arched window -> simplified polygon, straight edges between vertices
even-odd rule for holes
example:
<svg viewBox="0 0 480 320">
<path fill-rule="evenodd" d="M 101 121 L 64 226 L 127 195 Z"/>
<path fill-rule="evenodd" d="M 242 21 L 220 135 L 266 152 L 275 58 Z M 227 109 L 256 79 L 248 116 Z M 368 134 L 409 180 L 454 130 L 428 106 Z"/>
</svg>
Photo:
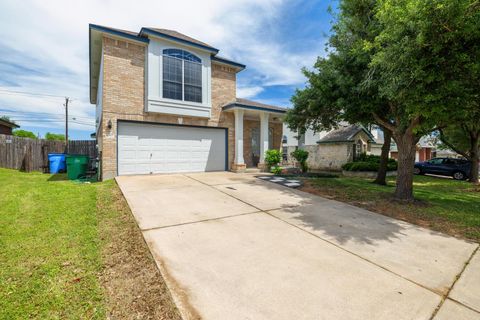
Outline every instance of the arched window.
<svg viewBox="0 0 480 320">
<path fill-rule="evenodd" d="M 163 97 L 170 99 L 202 103 L 202 68 L 201 59 L 192 53 L 179 49 L 163 49 Z"/>
</svg>

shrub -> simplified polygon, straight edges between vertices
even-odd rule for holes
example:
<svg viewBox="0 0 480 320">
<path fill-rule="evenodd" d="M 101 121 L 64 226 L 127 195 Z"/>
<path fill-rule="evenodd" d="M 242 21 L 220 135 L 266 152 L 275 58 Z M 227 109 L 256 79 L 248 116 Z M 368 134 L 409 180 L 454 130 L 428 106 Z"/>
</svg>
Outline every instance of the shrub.
<svg viewBox="0 0 480 320">
<path fill-rule="evenodd" d="M 278 165 L 280 163 L 281 159 L 281 154 L 279 150 L 274 149 L 270 149 L 265 152 L 265 164 L 269 167 L 267 168 L 271 168 Z"/>
<path fill-rule="evenodd" d="M 309 152 L 301 149 L 297 149 L 291 153 L 292 157 L 294 157 L 300 164 L 301 168 L 304 173 L 308 171 L 308 166 L 306 161 L 307 161 L 309 154 Z"/>
<path fill-rule="evenodd" d="M 368 155 L 364 153 L 363 153 L 353 162 L 363 162 L 380 163 L 381 157 L 377 155 Z M 395 164 L 398 162 L 394 159 L 389 157 L 388 162 L 390 164 Z"/>
<path fill-rule="evenodd" d="M 272 171 L 270 172 L 276 175 L 280 175 L 282 173 L 283 169 L 284 168 L 279 167 L 281 166 L 276 165 L 272 167 L 270 171 Z"/>
<path fill-rule="evenodd" d="M 346 171 L 378 171 L 379 167 L 379 162 L 367 161 L 354 161 L 356 162 L 351 162 L 347 163 L 342 166 L 342 169 Z M 389 161 L 387 165 L 387 169 L 388 171 L 392 171 L 397 170 L 397 163 L 398 162 L 394 161 L 393 162 Z"/>
</svg>

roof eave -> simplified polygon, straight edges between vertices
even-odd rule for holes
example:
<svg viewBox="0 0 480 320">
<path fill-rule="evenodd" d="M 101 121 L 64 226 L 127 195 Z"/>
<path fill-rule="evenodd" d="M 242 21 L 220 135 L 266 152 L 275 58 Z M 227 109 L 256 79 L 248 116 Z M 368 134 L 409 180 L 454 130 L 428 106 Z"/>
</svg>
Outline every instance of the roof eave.
<svg viewBox="0 0 480 320">
<path fill-rule="evenodd" d="M 339 140 L 323 141 L 320 140 L 315 143 L 320 144 L 338 143 L 351 143 L 355 141 L 351 140 Z"/>
<path fill-rule="evenodd" d="M 233 61 L 218 57 L 212 55 L 211 59 L 216 62 L 227 65 L 235 67 L 238 71 L 236 72 L 239 72 L 245 69 L 246 67 L 246 65 Z"/>
<path fill-rule="evenodd" d="M 251 106 L 243 104 L 236 103 L 232 103 L 227 105 L 222 108 L 225 111 L 230 110 L 235 108 L 239 108 L 253 110 L 270 112 L 275 113 L 285 114 L 288 111 L 284 110 L 279 110 L 267 108 L 259 107 L 255 106 Z"/>
<path fill-rule="evenodd" d="M 141 34 L 135 35 L 106 27 L 98 25 L 93 24 L 89 24 L 90 31 L 91 29 L 96 30 L 105 33 L 125 38 L 135 41 L 143 42 L 144 43 L 148 43 L 150 39 L 142 37 L 141 38 Z"/>
<path fill-rule="evenodd" d="M 12 122 L 6 120 L 0 119 L 0 124 L 5 125 L 3 126 L 9 127 L 13 129 L 19 128 L 20 126 Z"/>
</svg>

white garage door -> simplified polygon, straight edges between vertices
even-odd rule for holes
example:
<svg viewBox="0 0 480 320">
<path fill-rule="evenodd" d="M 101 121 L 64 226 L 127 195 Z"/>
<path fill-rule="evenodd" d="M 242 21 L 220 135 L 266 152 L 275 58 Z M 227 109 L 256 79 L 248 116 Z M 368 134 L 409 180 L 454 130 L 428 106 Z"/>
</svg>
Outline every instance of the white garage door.
<svg viewBox="0 0 480 320">
<path fill-rule="evenodd" d="M 119 122 L 118 129 L 118 162 L 118 175 L 139 174 L 187 172 L 220 171 L 226 170 L 226 130 L 222 128 L 209 128 L 139 123 Z"/>
</svg>

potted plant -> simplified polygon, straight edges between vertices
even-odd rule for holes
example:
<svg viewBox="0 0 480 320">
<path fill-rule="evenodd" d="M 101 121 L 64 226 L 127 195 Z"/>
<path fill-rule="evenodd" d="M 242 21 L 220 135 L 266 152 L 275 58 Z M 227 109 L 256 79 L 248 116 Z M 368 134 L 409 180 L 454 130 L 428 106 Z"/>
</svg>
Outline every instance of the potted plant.
<svg viewBox="0 0 480 320">
<path fill-rule="evenodd" d="M 279 150 L 274 149 L 270 149 L 265 152 L 265 163 L 269 171 L 275 174 L 279 174 L 282 172 L 282 168 L 279 165 L 279 164 L 281 160 L 281 154 Z"/>
</svg>

